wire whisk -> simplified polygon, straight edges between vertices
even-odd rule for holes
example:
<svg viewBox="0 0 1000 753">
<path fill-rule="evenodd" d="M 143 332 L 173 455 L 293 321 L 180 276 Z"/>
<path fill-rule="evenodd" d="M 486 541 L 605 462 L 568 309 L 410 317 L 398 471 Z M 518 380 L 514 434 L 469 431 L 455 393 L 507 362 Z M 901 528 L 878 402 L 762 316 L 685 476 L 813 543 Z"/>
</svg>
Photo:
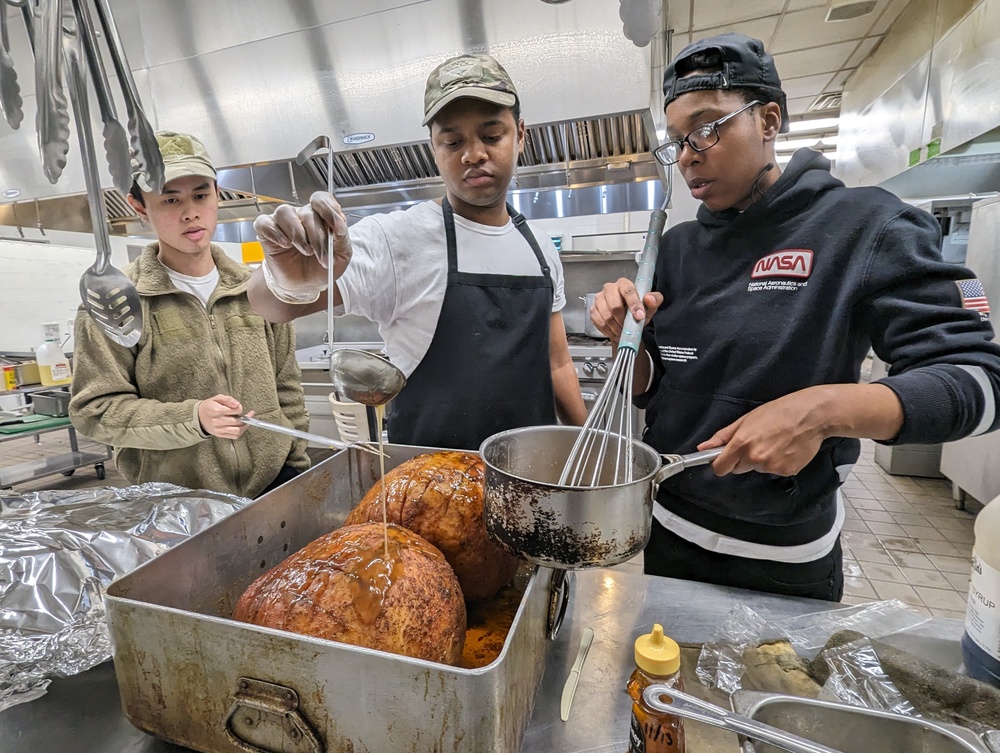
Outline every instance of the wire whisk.
<svg viewBox="0 0 1000 753">
<path fill-rule="evenodd" d="M 636 320 L 630 311 L 626 316 L 615 359 L 599 395 L 567 458 L 559 480 L 559 486 L 591 487 L 612 484 L 631 483 L 633 479 L 634 452 L 631 434 L 633 408 L 631 399 L 636 357 L 642 333 L 642 324 Z M 650 291 L 661 239 L 667 218 L 666 209 L 671 197 L 672 177 L 668 168 L 665 197 L 662 206 L 652 212 L 635 282 L 636 290 L 641 300 Z M 613 466 L 607 463 L 609 448 L 615 455 Z"/>
</svg>

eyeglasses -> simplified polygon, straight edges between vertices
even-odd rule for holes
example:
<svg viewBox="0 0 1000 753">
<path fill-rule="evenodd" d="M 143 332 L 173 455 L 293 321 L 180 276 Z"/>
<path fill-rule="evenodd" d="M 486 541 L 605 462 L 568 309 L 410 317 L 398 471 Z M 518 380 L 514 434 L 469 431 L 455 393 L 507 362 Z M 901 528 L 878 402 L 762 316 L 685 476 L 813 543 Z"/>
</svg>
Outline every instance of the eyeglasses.
<svg viewBox="0 0 1000 753">
<path fill-rule="evenodd" d="M 718 129 L 720 126 L 753 106 L 763 104 L 758 100 L 754 100 L 737 110 L 714 121 L 701 126 L 679 140 L 670 141 L 660 146 L 654 150 L 654 156 L 662 164 L 666 166 L 672 165 L 679 161 L 685 142 L 696 152 L 702 152 L 708 150 L 719 142 L 720 137 Z"/>
</svg>

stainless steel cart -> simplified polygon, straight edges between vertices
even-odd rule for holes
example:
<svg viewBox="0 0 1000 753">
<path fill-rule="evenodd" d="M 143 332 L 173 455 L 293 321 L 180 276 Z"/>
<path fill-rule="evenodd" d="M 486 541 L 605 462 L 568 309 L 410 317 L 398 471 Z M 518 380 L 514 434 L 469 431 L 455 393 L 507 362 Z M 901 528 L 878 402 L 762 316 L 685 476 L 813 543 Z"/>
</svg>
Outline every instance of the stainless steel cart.
<svg viewBox="0 0 1000 753">
<path fill-rule="evenodd" d="M 112 448 L 103 444 L 100 451 L 81 450 L 75 429 L 69 419 L 53 418 L 40 428 L 27 430 L 11 434 L 0 434 L 0 443 L 32 437 L 38 442 L 41 435 L 57 432 L 67 431 L 69 435 L 70 451 L 46 456 L 0 468 L 0 489 L 8 488 L 12 486 L 59 473 L 69 476 L 78 468 L 92 465 L 99 479 L 105 479 L 105 463 L 112 458 Z"/>
</svg>

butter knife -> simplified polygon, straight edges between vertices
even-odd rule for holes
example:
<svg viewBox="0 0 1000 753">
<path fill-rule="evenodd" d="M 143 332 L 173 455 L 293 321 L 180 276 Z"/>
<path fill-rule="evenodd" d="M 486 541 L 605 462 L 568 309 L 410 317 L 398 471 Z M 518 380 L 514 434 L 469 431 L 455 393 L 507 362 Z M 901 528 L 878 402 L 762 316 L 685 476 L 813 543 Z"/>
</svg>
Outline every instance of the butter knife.
<svg viewBox="0 0 1000 753">
<path fill-rule="evenodd" d="M 582 668 L 594 638 L 594 630 L 587 626 L 583 632 L 577 656 L 564 686 L 561 699 L 560 714 L 562 721 L 567 721 L 580 677 Z"/>
</svg>

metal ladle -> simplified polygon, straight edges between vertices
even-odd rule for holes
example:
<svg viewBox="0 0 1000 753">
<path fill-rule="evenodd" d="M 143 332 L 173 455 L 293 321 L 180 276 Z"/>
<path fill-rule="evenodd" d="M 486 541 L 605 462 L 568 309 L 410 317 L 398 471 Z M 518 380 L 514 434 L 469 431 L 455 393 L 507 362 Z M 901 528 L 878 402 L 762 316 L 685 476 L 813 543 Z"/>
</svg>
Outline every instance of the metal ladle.
<svg viewBox="0 0 1000 753">
<path fill-rule="evenodd" d="M 331 381 L 338 392 L 352 401 L 372 407 L 383 406 L 395 397 L 405 385 L 406 378 L 399 368 L 381 356 L 364 350 L 344 348 L 335 350 L 331 353 L 330 362 Z"/>
</svg>

